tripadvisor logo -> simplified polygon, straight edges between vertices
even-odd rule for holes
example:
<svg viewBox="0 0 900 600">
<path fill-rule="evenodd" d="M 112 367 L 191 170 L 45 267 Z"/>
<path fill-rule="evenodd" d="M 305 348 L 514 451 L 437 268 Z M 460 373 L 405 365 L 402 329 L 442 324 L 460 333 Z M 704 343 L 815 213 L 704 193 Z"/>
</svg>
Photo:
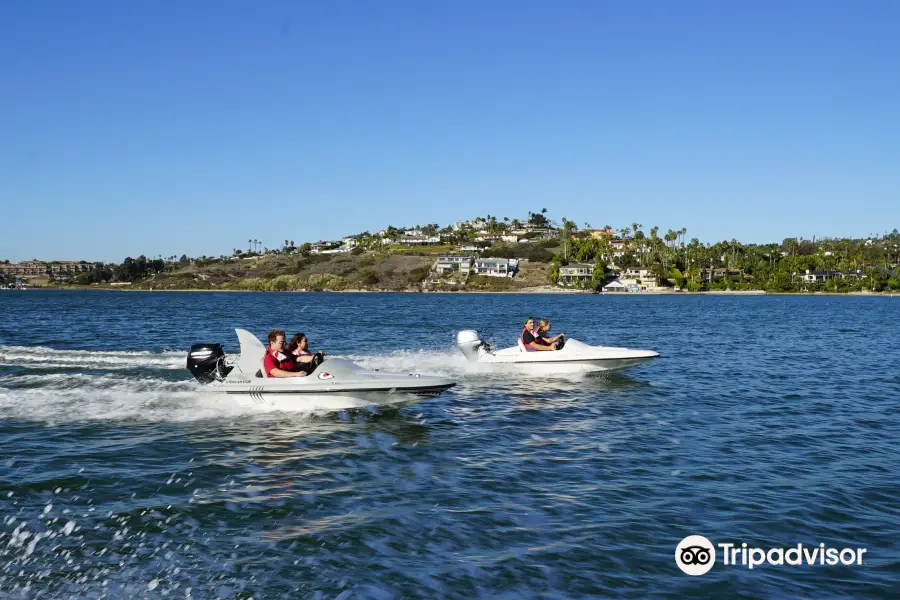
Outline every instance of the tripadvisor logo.
<svg viewBox="0 0 900 600">
<path fill-rule="evenodd" d="M 679 568 L 685 573 L 693 576 L 702 575 L 708 572 L 715 563 L 716 556 L 714 546 L 707 538 L 697 535 L 691 535 L 683 539 L 676 548 L 675 555 L 675 561 Z"/>
<path fill-rule="evenodd" d="M 720 551 L 723 565 L 728 566 L 737 565 L 744 566 L 751 570 L 762 565 L 779 566 L 819 565 L 830 566 L 842 565 L 847 566 L 863 564 L 863 555 L 867 552 L 866 548 L 839 548 L 827 547 L 824 543 L 808 546 L 801 544 L 786 548 L 779 547 L 767 549 L 751 547 L 746 544 L 724 543 L 714 544 L 703 536 L 691 535 L 682 539 L 675 549 L 675 560 L 677 565 L 684 573 L 694 576 L 706 574 L 716 562 L 716 547 Z"/>
</svg>

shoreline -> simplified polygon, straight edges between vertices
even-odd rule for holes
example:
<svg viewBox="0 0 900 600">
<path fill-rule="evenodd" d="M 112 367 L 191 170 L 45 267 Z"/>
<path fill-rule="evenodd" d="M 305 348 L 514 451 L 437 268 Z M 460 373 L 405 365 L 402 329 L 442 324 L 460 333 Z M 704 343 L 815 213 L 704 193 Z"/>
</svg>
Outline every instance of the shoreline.
<svg viewBox="0 0 900 600">
<path fill-rule="evenodd" d="M 171 292 L 276 293 L 305 293 L 372 294 L 398 293 L 407 294 L 493 294 L 586 295 L 634 297 L 657 296 L 830 296 L 867 297 L 900 297 L 900 293 L 894 292 L 767 292 L 763 290 L 734 290 L 730 291 L 718 290 L 688 292 L 667 290 L 636 292 L 596 292 L 588 290 L 579 290 L 541 286 L 510 290 L 493 291 L 485 290 L 376 290 L 357 289 L 337 290 L 247 290 L 196 288 L 180 289 L 147 289 L 124 286 L 92 286 L 84 287 L 64 286 L 27 288 L 29 289 L 79 291 L 90 290 L 101 291 L 148 292 Z"/>
</svg>

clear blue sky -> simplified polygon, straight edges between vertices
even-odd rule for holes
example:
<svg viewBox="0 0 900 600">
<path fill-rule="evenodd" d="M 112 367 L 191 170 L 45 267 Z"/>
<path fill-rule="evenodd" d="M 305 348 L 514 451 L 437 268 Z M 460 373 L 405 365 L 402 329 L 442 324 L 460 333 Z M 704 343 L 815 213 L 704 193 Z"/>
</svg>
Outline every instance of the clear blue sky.
<svg viewBox="0 0 900 600">
<path fill-rule="evenodd" d="M 725 238 L 759 243 L 791 236 L 862 236 L 900 226 L 900 3 L 885 1 L 566 1 L 499 0 L 279 2 L 190 1 L 49 1 L 0 3 L 0 258 L 120 261 L 129 255 L 219 255 L 256 238 L 271 247 L 386 227 L 451 221 L 487 214 L 515 217 L 546 207 L 551 218 L 619 227 L 632 222 L 678 229 L 709 242 Z"/>
</svg>

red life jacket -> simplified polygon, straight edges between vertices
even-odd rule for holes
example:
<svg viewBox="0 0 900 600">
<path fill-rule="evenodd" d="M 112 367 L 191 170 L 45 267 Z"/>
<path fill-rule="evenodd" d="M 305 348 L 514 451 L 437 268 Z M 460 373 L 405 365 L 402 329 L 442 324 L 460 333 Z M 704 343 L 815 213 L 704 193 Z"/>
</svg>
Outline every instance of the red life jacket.
<svg viewBox="0 0 900 600">
<path fill-rule="evenodd" d="M 264 367 L 266 370 L 266 374 L 268 377 L 272 368 L 277 368 L 284 371 L 292 371 L 296 370 L 296 364 L 292 356 L 285 356 L 285 360 L 279 360 L 278 354 L 280 353 L 269 351 L 264 361 Z"/>
<path fill-rule="evenodd" d="M 528 344 L 524 343 L 524 334 L 527 332 L 531 334 L 536 340 L 537 336 L 535 335 L 534 330 L 529 331 L 524 325 L 522 331 L 520 334 L 520 339 L 526 351 L 531 352 L 537 351 Z"/>
</svg>

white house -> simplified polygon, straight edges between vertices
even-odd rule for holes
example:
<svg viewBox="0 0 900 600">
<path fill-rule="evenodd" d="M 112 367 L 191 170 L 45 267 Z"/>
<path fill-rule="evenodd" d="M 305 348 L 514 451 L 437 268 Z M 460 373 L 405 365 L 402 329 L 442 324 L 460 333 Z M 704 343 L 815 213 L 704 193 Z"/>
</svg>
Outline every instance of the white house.
<svg viewBox="0 0 900 600">
<path fill-rule="evenodd" d="M 556 229 L 526 225 L 525 229 L 527 237 L 530 239 L 548 239 L 558 237 L 559 233 Z M 514 231 L 513 233 L 518 233 Z"/>
<path fill-rule="evenodd" d="M 458 231 L 464 227 L 470 227 L 474 229 L 479 231 L 484 230 L 487 226 L 486 220 L 479 218 L 472 221 L 457 221 L 452 227 L 454 231 Z"/>
<path fill-rule="evenodd" d="M 315 254 L 328 253 L 333 253 L 338 250 L 342 243 L 341 241 L 319 241 L 312 244 L 311 253 Z"/>
<path fill-rule="evenodd" d="M 645 290 L 655 287 L 659 287 L 659 278 L 650 269 L 644 268 L 627 268 L 621 275 L 619 279 L 621 283 L 630 289 Z"/>
<path fill-rule="evenodd" d="M 436 236 L 418 236 L 414 237 L 410 236 L 405 236 L 396 241 L 403 245 L 413 246 L 416 245 L 436 245 L 441 243 L 440 237 Z"/>
<path fill-rule="evenodd" d="M 476 274 L 497 277 L 511 277 L 515 274 L 516 266 L 514 265 L 511 267 L 509 259 L 501 258 L 479 258 L 474 261 L 472 269 Z"/>
<path fill-rule="evenodd" d="M 612 249 L 612 254 L 616 256 L 622 256 L 628 252 L 627 241 L 619 238 L 610 240 L 610 246 Z"/>
<path fill-rule="evenodd" d="M 842 279 L 845 275 L 840 271 L 831 270 L 821 271 L 812 271 L 806 268 L 805 273 L 798 273 L 800 280 L 805 282 L 812 283 L 821 282 L 834 279 Z"/>
<path fill-rule="evenodd" d="M 432 271 L 441 274 L 451 274 L 458 271 L 463 275 L 467 275 L 469 273 L 471 266 L 474 261 L 474 257 L 470 256 L 442 256 L 437 258 L 432 267 Z"/>
<path fill-rule="evenodd" d="M 576 263 L 559 267 L 559 274 L 558 283 L 562 285 L 582 282 L 591 280 L 593 276 L 595 268 L 593 264 L 587 264 Z"/>
<path fill-rule="evenodd" d="M 631 267 L 625 269 L 621 276 L 628 279 L 634 279 L 647 280 L 656 279 L 656 275 L 652 273 L 651 269 L 647 268 Z"/>
</svg>

